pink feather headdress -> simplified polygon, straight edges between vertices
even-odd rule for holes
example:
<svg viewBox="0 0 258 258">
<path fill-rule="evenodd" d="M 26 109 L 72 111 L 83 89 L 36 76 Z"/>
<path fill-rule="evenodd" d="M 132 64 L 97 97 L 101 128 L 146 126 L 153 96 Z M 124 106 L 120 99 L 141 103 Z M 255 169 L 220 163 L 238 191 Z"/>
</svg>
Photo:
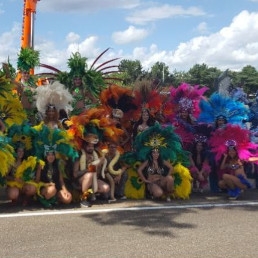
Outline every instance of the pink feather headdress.
<svg viewBox="0 0 258 258">
<path fill-rule="evenodd" d="M 226 152 L 229 146 L 235 147 L 238 153 L 238 155 L 241 160 L 245 160 L 248 161 L 250 157 L 254 157 L 258 155 L 258 144 L 256 144 L 250 141 L 250 131 L 246 129 L 244 129 L 237 125 L 227 124 L 226 127 L 222 128 L 223 129 L 218 129 L 212 133 L 209 142 L 212 152 L 215 153 L 215 157 L 216 161 L 219 161 L 224 153 Z"/>
<path fill-rule="evenodd" d="M 199 103 L 202 98 L 203 98 L 203 94 L 209 89 L 206 87 L 202 87 L 198 85 L 193 86 L 189 84 L 185 83 L 180 84 L 177 88 L 171 88 L 170 91 L 170 98 L 176 112 L 178 112 L 181 110 L 186 110 L 189 112 L 196 118 L 199 116 L 200 112 Z"/>
</svg>

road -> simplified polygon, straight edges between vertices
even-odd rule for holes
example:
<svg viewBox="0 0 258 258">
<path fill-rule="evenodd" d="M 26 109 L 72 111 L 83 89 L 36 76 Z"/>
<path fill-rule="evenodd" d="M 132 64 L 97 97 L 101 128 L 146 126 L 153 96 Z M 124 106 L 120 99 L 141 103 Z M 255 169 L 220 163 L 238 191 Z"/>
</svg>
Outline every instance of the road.
<svg viewBox="0 0 258 258">
<path fill-rule="evenodd" d="M 43 209 L 39 207 L 17 208 L 10 207 L 5 203 L 0 204 L 0 226 L 1 230 L 0 241 L 0 257 L 43 258 L 47 257 L 56 258 L 113 257 L 176 257 L 184 258 L 188 257 L 195 258 L 209 257 L 214 258 L 234 258 L 257 257 L 258 249 L 258 228 L 257 224 L 258 218 L 258 190 L 251 190 L 242 195 L 238 201 L 229 201 L 224 194 L 195 194 L 188 200 L 174 200 L 170 203 L 143 200 L 139 201 L 131 200 L 109 204 L 99 203 L 90 208 L 82 209 L 77 206 L 63 207 L 56 209 Z"/>
</svg>

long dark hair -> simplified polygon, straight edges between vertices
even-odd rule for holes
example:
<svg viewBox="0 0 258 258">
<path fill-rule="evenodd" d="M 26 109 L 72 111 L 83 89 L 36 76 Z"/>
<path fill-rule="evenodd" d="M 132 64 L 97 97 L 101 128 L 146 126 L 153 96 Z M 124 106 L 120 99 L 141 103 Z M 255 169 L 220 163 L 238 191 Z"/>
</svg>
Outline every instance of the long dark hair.
<svg viewBox="0 0 258 258">
<path fill-rule="evenodd" d="M 139 125 L 141 125 L 143 123 L 142 114 L 141 115 L 141 116 L 139 120 L 135 122 L 134 126 L 133 127 L 133 139 L 135 138 L 138 132 L 137 130 Z M 149 110 L 148 109 L 144 109 L 143 111 L 142 109 L 142 112 L 145 111 L 148 113 L 149 117 L 149 119 L 147 121 L 147 125 L 150 126 L 154 126 L 156 120 L 155 119 L 151 114 Z"/>
<path fill-rule="evenodd" d="M 164 166 L 164 162 L 160 154 L 160 151 L 159 154 L 157 161 L 159 167 L 162 168 Z M 151 165 L 153 164 L 153 157 L 152 155 L 153 151 L 155 151 L 155 150 L 151 150 L 150 154 L 148 156 L 148 164 Z"/>
<path fill-rule="evenodd" d="M 195 142 L 194 144 L 191 152 L 193 161 L 196 163 L 197 159 L 197 153 L 198 155 L 197 149 L 197 145 L 201 143 L 202 145 L 202 149 L 200 153 L 201 158 L 201 162 L 202 164 L 207 156 L 207 152 L 208 152 L 206 143 L 202 142 Z"/>
</svg>

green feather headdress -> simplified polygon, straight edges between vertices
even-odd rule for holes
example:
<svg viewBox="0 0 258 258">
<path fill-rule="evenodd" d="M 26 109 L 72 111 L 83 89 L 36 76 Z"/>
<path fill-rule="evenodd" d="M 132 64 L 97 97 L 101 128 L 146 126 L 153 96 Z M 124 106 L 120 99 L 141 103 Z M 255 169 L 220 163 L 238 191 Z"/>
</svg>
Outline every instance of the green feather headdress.
<svg viewBox="0 0 258 258">
<path fill-rule="evenodd" d="M 21 147 L 21 146 L 25 149 L 27 154 L 32 150 L 32 141 L 31 126 L 25 122 L 23 124 L 19 125 L 12 125 L 8 130 L 8 136 L 11 140 L 11 143 L 14 148 Z"/>
<path fill-rule="evenodd" d="M 19 55 L 18 53 L 17 67 L 19 70 L 24 71 L 28 71 L 33 68 L 37 66 L 39 66 L 40 62 L 39 57 L 39 51 L 37 51 L 31 48 L 21 48 Z"/>
<path fill-rule="evenodd" d="M 73 55 L 69 58 L 67 63 L 69 68 L 70 68 L 70 75 L 72 78 L 77 76 L 82 77 L 84 76 L 87 68 L 87 64 L 86 63 L 87 59 L 86 57 L 82 57 L 80 53 L 78 52 L 74 53 L 71 54 Z"/>
<path fill-rule="evenodd" d="M 70 135 L 64 130 L 56 129 L 51 129 L 48 127 L 44 125 L 41 126 L 33 127 L 33 143 L 35 151 L 36 156 L 41 159 L 43 159 L 48 151 L 53 151 L 65 158 L 70 158 L 74 160 L 74 159 L 78 157 L 78 154 L 72 144 L 72 139 Z"/>
<path fill-rule="evenodd" d="M 141 161 L 148 159 L 148 156 L 153 149 L 158 149 L 162 158 L 166 160 L 169 160 L 175 164 L 179 162 L 182 163 L 188 163 L 188 156 L 187 158 L 188 153 L 184 150 L 183 150 L 180 138 L 174 131 L 174 128 L 171 126 L 163 127 L 158 123 L 139 134 L 135 137 L 134 147 L 137 151 L 137 159 Z"/>
</svg>

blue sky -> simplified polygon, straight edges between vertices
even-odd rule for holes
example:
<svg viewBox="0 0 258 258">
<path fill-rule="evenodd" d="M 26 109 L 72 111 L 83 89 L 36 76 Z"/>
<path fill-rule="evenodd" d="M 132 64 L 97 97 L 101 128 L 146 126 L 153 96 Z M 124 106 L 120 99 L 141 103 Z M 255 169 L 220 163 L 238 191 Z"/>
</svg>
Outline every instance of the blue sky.
<svg viewBox="0 0 258 258">
<path fill-rule="evenodd" d="M 100 61 L 118 57 L 122 59 L 139 60 L 146 71 L 157 62 L 163 62 L 169 66 L 170 71 L 186 71 L 194 65 L 204 63 L 211 67 L 216 67 L 222 70 L 230 69 L 238 71 L 247 65 L 251 65 L 258 69 L 258 0 L 130 0 L 40 0 L 37 4 L 37 9 L 34 34 L 35 42 L 34 48 L 40 51 L 41 63 L 52 65 L 61 70 L 67 70 L 67 60 L 74 52 L 78 51 L 87 58 L 89 65 L 105 48 L 111 48 Z M 23 0 L 0 0 L 0 61 L 4 62 L 9 57 L 12 64 L 16 66 L 17 55 L 19 51 L 22 25 L 23 5 Z"/>
</svg>

